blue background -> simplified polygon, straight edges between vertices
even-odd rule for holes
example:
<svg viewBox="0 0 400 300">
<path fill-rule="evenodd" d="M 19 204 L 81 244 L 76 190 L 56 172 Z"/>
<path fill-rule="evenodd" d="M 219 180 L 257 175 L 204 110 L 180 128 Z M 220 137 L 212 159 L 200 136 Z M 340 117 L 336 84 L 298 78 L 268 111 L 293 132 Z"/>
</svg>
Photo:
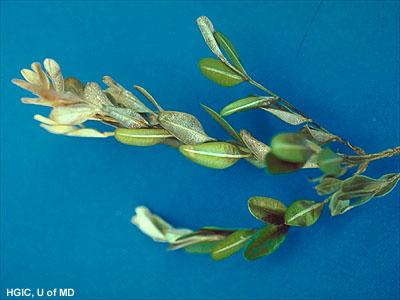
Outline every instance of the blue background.
<svg viewBox="0 0 400 300">
<path fill-rule="evenodd" d="M 197 29 L 194 19 L 206 14 L 234 43 L 248 72 L 255 78 L 311 115 L 327 128 L 372 152 L 399 145 L 399 1 L 322 2 L 182 2 L 53 2 L 1 2 L 1 297 L 5 296 L 5 287 L 53 288 L 74 287 L 78 299 L 134 299 L 155 298 L 166 299 L 247 298 L 326 298 L 399 299 L 399 189 L 343 216 L 331 218 L 327 210 L 317 225 L 304 229 L 292 229 L 282 248 L 269 257 L 249 264 L 240 255 L 215 263 L 207 256 L 194 256 L 179 252 L 167 252 L 164 244 L 156 244 L 129 223 L 135 206 L 144 204 L 177 226 L 196 228 L 206 225 L 237 227 L 260 225 L 247 211 L 246 199 L 253 195 L 268 195 L 289 203 L 300 198 L 318 199 L 306 180 L 319 172 L 307 172 L 271 177 L 243 161 L 224 171 L 203 168 L 185 159 L 173 149 L 163 146 L 136 148 L 119 144 L 113 139 L 82 139 L 51 135 L 40 129 L 32 118 L 35 113 L 47 114 L 47 108 L 22 105 L 18 99 L 30 95 L 10 83 L 10 79 L 20 77 L 19 70 L 47 57 L 55 58 L 61 65 L 65 76 L 76 76 L 83 81 L 100 81 L 103 75 L 110 75 L 127 87 L 138 83 L 152 92 L 165 108 L 193 113 L 200 119 L 209 134 L 226 138 L 225 134 L 200 107 L 198 103 L 205 103 L 218 110 L 233 100 L 259 91 L 245 84 L 227 89 L 208 81 L 198 71 L 197 62 L 200 58 L 212 56 Z M 292 129 L 264 112 L 250 112 L 229 117 L 233 125 L 250 130 L 258 137 L 268 141 L 275 132 Z M 371 165 L 366 174 L 376 177 L 399 170 L 399 159 L 386 159 Z"/>
</svg>

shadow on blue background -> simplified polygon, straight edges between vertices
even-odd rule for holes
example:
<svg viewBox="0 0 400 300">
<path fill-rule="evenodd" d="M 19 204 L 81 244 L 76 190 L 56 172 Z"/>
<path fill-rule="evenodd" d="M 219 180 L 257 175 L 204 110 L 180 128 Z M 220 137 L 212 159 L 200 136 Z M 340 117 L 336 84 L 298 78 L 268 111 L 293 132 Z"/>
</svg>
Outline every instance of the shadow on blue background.
<svg viewBox="0 0 400 300">
<path fill-rule="evenodd" d="M 145 204 L 176 225 L 195 228 L 205 225 L 236 226 L 259 226 L 246 210 L 246 199 L 253 195 L 269 195 L 289 203 L 300 197 L 315 199 L 315 194 L 305 179 L 317 173 L 303 172 L 293 175 L 271 177 L 243 162 L 225 171 L 211 170 L 195 165 L 167 147 L 135 148 L 119 144 L 113 140 L 81 139 L 50 135 L 38 127 L 31 118 L 36 112 L 46 113 L 47 109 L 20 105 L 19 98 L 30 95 L 10 83 L 10 79 L 19 77 L 19 70 L 47 57 L 55 58 L 61 65 L 66 76 L 77 76 L 83 81 L 100 81 L 103 75 L 110 75 L 127 87 L 139 84 L 149 89 L 167 109 L 191 112 L 199 118 L 211 135 L 225 137 L 224 133 L 198 105 L 204 103 L 218 110 L 230 101 L 257 91 L 245 85 L 227 89 L 218 86 L 202 77 L 197 67 L 197 60 L 211 55 L 196 27 L 195 18 L 205 14 L 234 42 L 248 71 L 258 80 L 308 113 L 334 132 L 373 152 L 399 144 L 399 1 L 317 2 L 112 2 L 20 2 L 1 2 L 1 295 L 5 298 L 5 288 L 15 287 L 44 288 L 74 287 L 78 299 L 209 298 L 319 298 L 399 299 L 399 189 L 346 215 L 332 218 L 326 212 L 317 225 L 307 229 L 293 230 L 280 250 L 269 257 L 249 264 L 239 254 L 226 261 L 214 262 L 207 256 L 193 256 L 180 252 L 167 252 L 163 244 L 155 244 L 129 223 L 135 206 Z M 233 124 L 250 130 L 266 141 L 276 132 L 290 129 L 274 118 L 261 112 L 249 112 L 230 117 Z M 367 175 L 378 176 L 399 170 L 399 159 L 389 159 L 371 165 Z"/>
</svg>

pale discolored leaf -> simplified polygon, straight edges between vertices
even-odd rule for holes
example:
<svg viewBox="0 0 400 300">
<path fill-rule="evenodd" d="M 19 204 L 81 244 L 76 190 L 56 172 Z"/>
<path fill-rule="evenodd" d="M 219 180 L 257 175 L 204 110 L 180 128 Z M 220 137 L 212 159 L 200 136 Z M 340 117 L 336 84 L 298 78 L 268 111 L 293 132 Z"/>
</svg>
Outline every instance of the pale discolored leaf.
<svg viewBox="0 0 400 300">
<path fill-rule="evenodd" d="M 269 225 L 257 231 L 253 236 L 253 238 L 248 245 L 245 251 L 244 255 L 246 259 L 250 260 L 254 260 L 270 254 L 277 250 L 284 241 L 288 231 L 288 226 L 281 226 Z"/>
<path fill-rule="evenodd" d="M 248 208 L 252 215 L 256 218 L 262 221 L 272 224 L 279 225 L 284 224 L 284 219 L 286 207 L 283 203 L 275 199 L 267 197 L 256 196 L 252 197 L 248 200 Z"/>
<path fill-rule="evenodd" d="M 309 138 L 320 144 L 323 144 L 334 141 L 338 139 L 338 137 L 326 131 L 319 129 L 314 128 L 310 127 L 307 123 L 307 125 L 305 125 L 302 131 L 306 138 Z"/>
<path fill-rule="evenodd" d="M 222 62 L 216 59 L 212 58 L 205 58 L 199 61 L 199 65 L 200 69 L 204 76 L 213 81 L 223 86 L 228 87 L 234 86 L 244 81 L 241 75 L 237 73 Z"/>
<path fill-rule="evenodd" d="M 245 130 L 241 130 L 240 132 L 240 136 L 242 140 L 247 147 L 255 157 L 258 161 L 264 162 L 265 158 L 265 157 L 271 150 L 271 148 L 267 145 L 258 140 L 252 136 L 249 132 Z"/>
<path fill-rule="evenodd" d="M 71 104 L 73 105 L 54 107 L 50 115 L 50 118 L 59 124 L 68 125 L 73 125 L 80 124 L 84 122 L 92 117 L 96 114 L 96 110 L 90 106 L 86 104 Z"/>
<path fill-rule="evenodd" d="M 66 92 L 70 92 L 80 97 L 84 97 L 84 91 L 85 87 L 83 83 L 76 78 L 74 77 L 69 77 L 64 80 L 64 89 Z"/>
<path fill-rule="evenodd" d="M 203 37 L 206 43 L 210 49 L 215 55 L 221 59 L 226 60 L 220 49 L 218 44 L 214 36 L 215 29 L 211 21 L 205 16 L 201 16 L 197 18 L 197 23 Z"/>
<path fill-rule="evenodd" d="M 102 109 L 102 113 L 103 113 L 113 118 L 120 123 L 123 127 L 128 128 L 144 128 L 149 126 L 149 124 L 140 114 L 136 112 L 131 109 L 119 107 L 109 106 L 104 106 Z"/>
<path fill-rule="evenodd" d="M 32 70 L 36 73 L 38 77 L 39 83 L 38 85 L 42 88 L 46 90 L 49 90 L 50 88 L 50 83 L 48 78 L 42 69 L 40 63 L 36 62 L 35 62 L 31 64 L 31 66 Z"/>
<path fill-rule="evenodd" d="M 316 202 L 308 200 L 298 200 L 300 201 L 293 202 L 287 209 L 285 213 L 285 224 L 292 226 L 309 226 L 314 224 L 320 217 L 324 206 L 324 202 Z"/>
<path fill-rule="evenodd" d="M 270 104 L 275 99 L 272 97 L 248 96 L 250 97 L 241 98 L 229 104 L 222 109 L 220 113 L 223 116 L 227 116 L 232 114 L 235 113 L 246 111 L 248 110 L 257 108 Z"/>
<path fill-rule="evenodd" d="M 137 146 L 150 146 L 161 143 L 167 138 L 173 137 L 174 136 L 164 129 L 154 128 L 133 129 L 119 128 L 115 132 L 115 137 L 119 142 L 130 145 Z"/>
<path fill-rule="evenodd" d="M 221 260 L 227 258 L 232 255 L 239 251 L 251 238 L 254 232 L 253 230 L 238 230 L 216 244 L 212 250 L 211 257 L 215 260 Z"/>
<path fill-rule="evenodd" d="M 95 82 L 88 82 L 84 89 L 84 98 L 89 102 L 93 104 L 98 106 L 107 105 L 113 105 L 101 89 L 101 87 Z"/>
<path fill-rule="evenodd" d="M 37 73 L 29 69 L 22 69 L 21 71 L 21 75 L 23 76 L 26 81 L 34 85 L 40 85 L 40 81 Z"/>
<path fill-rule="evenodd" d="M 289 124 L 294 125 L 298 125 L 311 121 L 311 120 L 304 117 L 296 113 L 285 110 L 275 108 L 267 107 L 260 108 L 274 115 L 283 121 Z"/>
<path fill-rule="evenodd" d="M 384 184 L 380 190 L 374 195 L 377 197 L 379 197 L 384 196 L 391 192 L 395 187 L 399 181 L 400 179 L 400 174 L 398 173 L 390 173 L 392 174 L 387 174 L 379 178 L 379 180 L 384 182 Z"/>
<path fill-rule="evenodd" d="M 64 81 L 59 64 L 54 60 L 47 57 L 44 61 L 44 67 L 51 80 L 54 89 L 58 92 L 63 92 L 64 90 Z"/>
<path fill-rule="evenodd" d="M 167 130 L 171 133 L 179 140 L 186 144 L 198 144 L 214 140 L 205 133 L 203 128 L 200 122 L 192 115 L 187 113 L 172 111 L 163 111 L 158 114 L 158 120 L 160 124 L 163 128 Z"/>
<path fill-rule="evenodd" d="M 227 168 L 231 166 L 235 163 L 241 158 L 249 157 L 249 154 L 243 152 L 236 146 L 230 143 L 224 142 L 209 142 L 205 143 L 196 145 L 183 145 L 179 147 L 180 152 L 189 159 L 196 163 L 208 167 L 212 168 L 221 169 Z"/>
</svg>

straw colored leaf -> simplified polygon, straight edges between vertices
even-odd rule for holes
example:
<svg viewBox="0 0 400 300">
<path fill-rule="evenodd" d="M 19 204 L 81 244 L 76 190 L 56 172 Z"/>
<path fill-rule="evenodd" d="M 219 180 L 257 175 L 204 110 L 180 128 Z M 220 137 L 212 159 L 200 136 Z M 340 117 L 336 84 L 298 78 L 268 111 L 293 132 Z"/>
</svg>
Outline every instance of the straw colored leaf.
<svg viewBox="0 0 400 300">
<path fill-rule="evenodd" d="M 262 107 L 261 109 L 265 110 L 274 115 L 283 121 L 289 124 L 294 125 L 299 125 L 312 120 L 310 120 L 296 113 L 281 109 L 274 108 L 268 107 Z"/>
<path fill-rule="evenodd" d="M 69 77 L 64 80 L 64 90 L 68 92 L 70 92 L 80 97 L 84 97 L 84 91 L 85 87 L 83 83 L 76 78 L 74 77 Z"/>
<path fill-rule="evenodd" d="M 68 125 L 73 125 L 80 124 L 84 122 L 95 115 L 96 111 L 91 106 L 84 104 L 71 104 L 73 105 L 54 107 L 50 115 L 50 118 L 59 124 Z"/>
<path fill-rule="evenodd" d="M 271 150 L 271 148 L 267 145 L 258 140 L 252 136 L 249 132 L 245 130 L 241 130 L 240 132 L 240 136 L 242 140 L 247 147 L 255 157 L 258 161 L 264 162 L 266 156 Z"/>
<path fill-rule="evenodd" d="M 107 115 L 113 118 L 124 127 L 129 128 L 144 128 L 149 126 L 149 124 L 140 114 L 136 112 L 131 109 L 119 107 L 115 107 L 110 105 L 111 106 L 104 106 L 102 109 L 102 113 Z"/>
<path fill-rule="evenodd" d="M 54 60 L 47 57 L 44 61 L 44 67 L 51 80 L 54 89 L 58 92 L 63 92 L 64 90 L 64 81 L 59 64 Z"/>
<path fill-rule="evenodd" d="M 95 105 L 101 106 L 102 105 L 112 105 L 112 104 L 105 94 L 104 94 L 99 85 L 95 82 L 88 82 L 84 89 L 84 98 L 89 102 Z"/>
<path fill-rule="evenodd" d="M 172 111 L 163 111 L 158 114 L 158 120 L 161 126 L 167 130 L 172 134 L 179 140 L 186 144 L 198 144 L 214 140 L 205 133 L 203 128 L 200 122 L 192 115 L 187 113 Z"/>
</svg>

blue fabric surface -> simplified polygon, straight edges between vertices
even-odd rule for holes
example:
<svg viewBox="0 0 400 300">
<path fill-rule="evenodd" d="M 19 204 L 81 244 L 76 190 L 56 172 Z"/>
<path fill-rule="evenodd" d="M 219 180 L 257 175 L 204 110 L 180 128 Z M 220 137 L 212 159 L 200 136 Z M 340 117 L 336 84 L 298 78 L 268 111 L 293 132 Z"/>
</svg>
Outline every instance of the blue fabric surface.
<svg viewBox="0 0 400 300">
<path fill-rule="evenodd" d="M 271 196 L 288 203 L 300 199 L 318 199 L 307 179 L 319 173 L 314 171 L 271 177 L 243 161 L 224 171 L 203 168 L 185 159 L 176 151 L 166 147 L 136 148 L 123 145 L 112 139 L 82 139 L 51 135 L 40 129 L 32 118 L 35 113 L 47 114 L 46 108 L 22 105 L 18 98 L 31 96 L 9 82 L 19 76 L 19 69 L 50 56 L 60 62 L 65 76 L 75 76 L 84 81 L 101 81 L 102 75 L 110 75 L 127 87 L 137 84 L 144 86 L 168 109 L 190 112 L 199 118 L 210 135 L 226 138 L 225 134 L 198 105 L 204 103 L 218 110 L 231 101 L 259 91 L 245 84 L 229 89 L 218 86 L 201 76 L 197 64 L 199 59 L 212 56 L 204 43 L 195 23 L 197 16 L 207 15 L 234 43 L 248 72 L 255 78 L 290 101 L 332 131 L 373 152 L 396 146 L 399 142 L 399 1 L 333 1 L 199 2 L 51 1 L 36 2 L 8 1 L 1 4 L 1 298 L 5 298 L 5 288 L 75 288 L 75 299 L 249 299 L 306 298 L 399 299 L 399 189 L 345 215 L 332 218 L 326 210 L 317 225 L 304 229 L 292 229 L 281 249 L 269 257 L 249 264 L 240 255 L 215 263 L 207 256 L 195 256 L 179 252 L 167 252 L 163 244 L 156 244 L 129 223 L 135 206 L 144 204 L 177 226 L 196 228 L 206 225 L 233 227 L 259 226 L 247 211 L 247 197 L 255 195 Z M 292 129 L 264 112 L 248 112 L 229 117 L 234 126 L 251 130 L 255 135 L 267 141 L 277 132 Z M 400 169 L 398 158 L 383 160 L 371 165 L 366 174 L 377 177 Z"/>
</svg>

